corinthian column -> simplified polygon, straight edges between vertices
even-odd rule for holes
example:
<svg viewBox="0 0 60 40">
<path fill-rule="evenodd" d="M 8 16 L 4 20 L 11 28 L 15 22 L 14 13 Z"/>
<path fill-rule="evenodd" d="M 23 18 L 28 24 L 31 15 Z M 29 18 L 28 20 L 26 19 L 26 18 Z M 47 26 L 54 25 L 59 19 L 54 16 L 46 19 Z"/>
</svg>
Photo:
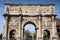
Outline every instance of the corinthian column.
<svg viewBox="0 0 60 40">
<path fill-rule="evenodd" d="M 23 31 L 24 29 L 22 25 L 24 24 L 22 24 L 23 18 L 23 16 L 21 16 L 21 28 L 20 26 L 21 30 L 21 40 L 23 40 Z"/>
<path fill-rule="evenodd" d="M 42 34 L 41 27 L 41 17 L 39 15 L 39 18 L 38 21 L 39 19 L 38 23 L 39 23 L 37 31 L 37 39 L 35 40 L 42 40 L 42 36 L 41 32 Z"/>
<path fill-rule="evenodd" d="M 52 16 L 52 37 L 56 37 L 56 31 L 57 33 L 56 26 L 56 21 L 54 16 Z M 56 40 L 56 39 L 55 38 L 55 40 Z"/>
<path fill-rule="evenodd" d="M 8 22 L 8 16 L 5 16 L 4 21 L 4 25 L 3 36 L 3 40 L 7 40 L 5 39 L 8 38 L 7 30 L 8 31 L 7 29 L 9 28 L 7 27 L 8 23 L 7 20 Z"/>
</svg>

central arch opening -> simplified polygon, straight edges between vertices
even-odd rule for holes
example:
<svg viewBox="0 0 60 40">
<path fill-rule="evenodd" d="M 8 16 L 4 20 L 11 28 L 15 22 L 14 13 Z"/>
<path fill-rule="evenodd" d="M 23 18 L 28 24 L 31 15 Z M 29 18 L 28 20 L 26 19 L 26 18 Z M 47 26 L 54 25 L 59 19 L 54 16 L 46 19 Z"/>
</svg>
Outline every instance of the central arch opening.
<svg viewBox="0 0 60 40">
<path fill-rule="evenodd" d="M 25 26 L 25 30 L 28 30 L 30 32 L 35 32 L 35 26 L 32 24 L 28 24 Z"/>
<path fill-rule="evenodd" d="M 31 23 L 28 23 L 24 25 L 24 29 L 23 34 L 24 40 L 36 40 L 36 29 L 35 31 L 36 27 L 35 24 Z"/>
</svg>

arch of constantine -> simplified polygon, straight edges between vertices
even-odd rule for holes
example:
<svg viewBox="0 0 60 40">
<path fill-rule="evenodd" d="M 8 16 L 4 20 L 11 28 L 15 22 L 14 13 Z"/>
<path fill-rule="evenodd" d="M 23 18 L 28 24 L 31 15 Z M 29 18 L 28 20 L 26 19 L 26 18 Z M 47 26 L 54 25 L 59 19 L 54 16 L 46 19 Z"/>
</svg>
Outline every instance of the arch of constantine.
<svg viewBox="0 0 60 40">
<path fill-rule="evenodd" d="M 15 38 L 17 40 L 24 40 L 24 26 L 27 24 L 33 24 L 35 27 L 36 40 L 44 40 L 44 36 L 43 38 L 45 32 L 45 35 L 47 33 L 48 34 L 48 38 L 49 38 L 51 39 L 49 40 L 53 40 L 50 38 L 56 37 L 57 37 L 56 32 L 57 34 L 56 27 L 56 22 L 55 17 L 56 19 L 55 8 L 55 4 L 11 4 L 7 3 L 6 5 L 5 3 L 4 17 L 4 27 L 3 36 L 3 40 L 8 40 L 7 39 L 9 40 L 13 35 L 14 37 L 12 38 Z M 4 38 L 5 38 L 6 39 L 4 39 Z M 55 38 L 55 40 L 56 40 L 56 39 Z"/>
</svg>

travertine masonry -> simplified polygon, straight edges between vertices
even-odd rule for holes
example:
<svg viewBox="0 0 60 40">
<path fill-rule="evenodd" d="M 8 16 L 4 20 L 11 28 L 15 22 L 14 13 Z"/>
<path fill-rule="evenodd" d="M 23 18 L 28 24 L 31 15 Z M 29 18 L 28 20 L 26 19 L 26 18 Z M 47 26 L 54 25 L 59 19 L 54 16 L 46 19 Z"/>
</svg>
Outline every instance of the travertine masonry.
<svg viewBox="0 0 60 40">
<path fill-rule="evenodd" d="M 16 40 L 24 40 L 23 36 L 24 38 L 24 26 L 27 24 L 33 24 L 35 27 L 35 31 L 36 29 L 35 33 L 36 31 L 36 40 L 43 40 L 40 38 L 43 38 L 44 32 L 44 30 L 46 30 L 50 32 L 50 33 L 49 37 L 50 36 L 50 40 L 54 40 L 52 39 L 51 38 L 56 37 L 57 37 L 56 32 L 57 34 L 56 28 L 56 24 L 55 15 L 56 17 L 55 10 L 54 6 L 55 8 L 54 4 L 5 4 L 5 8 L 4 17 L 5 18 L 4 21 L 4 27 L 3 36 L 3 40 L 5 40 L 6 40 L 6 38 L 4 39 L 4 37 L 5 37 L 9 38 L 7 39 L 9 40 L 10 36 L 10 31 L 12 30 L 16 30 L 16 35 L 15 36 Z M 56 38 L 55 40 L 57 40 Z"/>
</svg>

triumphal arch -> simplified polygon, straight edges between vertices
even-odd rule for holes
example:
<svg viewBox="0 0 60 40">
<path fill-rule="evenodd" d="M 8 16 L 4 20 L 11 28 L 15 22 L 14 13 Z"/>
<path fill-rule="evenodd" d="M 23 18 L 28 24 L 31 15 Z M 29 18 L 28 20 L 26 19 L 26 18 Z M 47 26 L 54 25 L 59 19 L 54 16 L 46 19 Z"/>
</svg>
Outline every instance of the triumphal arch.
<svg viewBox="0 0 60 40">
<path fill-rule="evenodd" d="M 24 37 L 24 26 L 27 24 L 33 24 L 35 27 L 36 40 L 42 40 L 47 39 L 43 37 L 45 33 L 46 35 L 47 33 L 48 38 L 50 38 L 50 40 L 52 40 L 53 37 L 57 37 L 56 32 L 57 34 L 56 27 L 56 23 L 55 16 L 56 18 L 55 9 L 55 5 L 53 4 L 12 4 L 8 3 L 6 4 L 5 5 L 4 16 L 3 14 L 4 18 L 4 25 L 3 36 L 3 40 L 8 40 L 6 39 L 10 40 L 11 37 L 14 36 L 13 38 L 15 38 L 17 40 L 25 40 Z M 56 39 L 55 38 L 55 40 L 56 40 Z"/>
</svg>

